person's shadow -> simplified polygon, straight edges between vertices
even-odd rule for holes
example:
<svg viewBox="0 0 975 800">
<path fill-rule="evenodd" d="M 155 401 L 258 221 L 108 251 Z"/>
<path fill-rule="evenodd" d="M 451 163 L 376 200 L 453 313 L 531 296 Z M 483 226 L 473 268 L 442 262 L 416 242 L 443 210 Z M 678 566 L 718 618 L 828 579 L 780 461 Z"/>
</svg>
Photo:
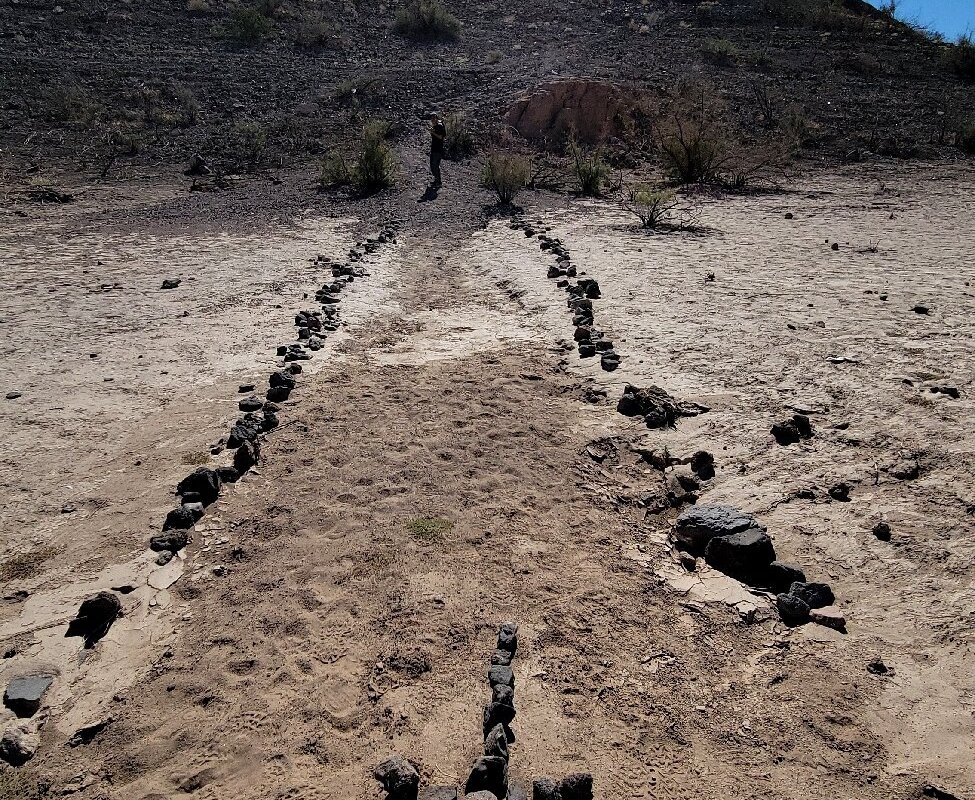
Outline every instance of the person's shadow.
<svg viewBox="0 0 975 800">
<path fill-rule="evenodd" d="M 431 184 L 427 186 L 423 194 L 418 198 L 418 202 L 430 202 L 438 198 L 439 188 Z"/>
</svg>

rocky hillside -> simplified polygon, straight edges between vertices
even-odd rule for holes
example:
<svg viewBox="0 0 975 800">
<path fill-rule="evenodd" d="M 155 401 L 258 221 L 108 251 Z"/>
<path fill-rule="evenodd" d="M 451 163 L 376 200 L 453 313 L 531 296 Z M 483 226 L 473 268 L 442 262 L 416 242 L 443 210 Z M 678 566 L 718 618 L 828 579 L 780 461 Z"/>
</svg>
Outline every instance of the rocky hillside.
<svg viewBox="0 0 975 800">
<path fill-rule="evenodd" d="M 57 0 L 4 0 L 0 17 L 0 144 L 7 153 L 8 176 L 56 163 L 97 174 L 127 163 L 183 163 L 194 153 L 270 169 L 318 157 L 373 115 L 388 119 L 399 130 L 416 125 L 417 113 L 430 106 L 463 112 L 481 130 L 500 123 L 511 100 L 542 82 L 565 76 L 599 77 L 664 98 L 689 77 L 713 86 L 745 127 L 775 118 L 789 118 L 807 155 L 835 158 L 883 156 L 912 157 L 953 153 L 954 130 L 975 111 L 972 89 L 951 65 L 951 49 L 852 0 L 843 5 L 792 0 L 718 0 L 713 2 L 576 0 L 555 3 L 449 2 L 462 27 L 456 39 L 420 42 L 393 32 L 398 6 L 372 0 L 260 0 L 253 8 L 211 0 L 169 0 L 59 4 Z"/>
</svg>

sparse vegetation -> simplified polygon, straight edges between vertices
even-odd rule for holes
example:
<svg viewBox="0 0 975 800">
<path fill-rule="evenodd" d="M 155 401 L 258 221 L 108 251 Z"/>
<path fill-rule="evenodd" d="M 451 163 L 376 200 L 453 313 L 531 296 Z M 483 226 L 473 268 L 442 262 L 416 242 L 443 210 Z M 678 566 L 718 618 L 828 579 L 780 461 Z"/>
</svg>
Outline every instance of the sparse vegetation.
<svg viewBox="0 0 975 800">
<path fill-rule="evenodd" d="M 371 194 L 393 185 L 395 178 L 395 161 L 387 140 L 390 129 L 388 123 L 373 120 L 367 123 L 363 128 L 359 151 L 353 176 L 353 183 L 359 196 L 365 196 Z"/>
<path fill-rule="evenodd" d="M 970 155 L 975 155 L 975 116 L 966 122 L 960 125 L 956 133 L 955 140 L 956 147 Z"/>
<path fill-rule="evenodd" d="M 741 53 L 738 47 L 726 39 L 720 38 L 709 38 L 702 47 L 702 55 L 709 61 L 717 66 L 724 67 L 730 67 L 735 65 Z"/>
<path fill-rule="evenodd" d="M 307 17 L 299 21 L 294 36 L 295 45 L 301 49 L 312 50 L 329 46 L 335 36 L 335 31 L 333 26 L 326 22 L 323 17 Z"/>
<path fill-rule="evenodd" d="M 21 580 L 28 579 L 38 574 L 41 570 L 44 563 L 58 553 L 57 548 L 46 546 L 12 556 L 0 565 L 0 581 Z"/>
<path fill-rule="evenodd" d="M 333 152 L 328 154 L 322 162 L 318 184 L 320 191 L 339 188 L 351 185 L 354 179 L 354 174 L 345 156 L 340 152 Z"/>
<path fill-rule="evenodd" d="M 967 33 L 959 37 L 957 41 L 949 50 L 949 57 L 952 67 L 959 76 L 968 81 L 975 81 L 975 35 Z"/>
<path fill-rule="evenodd" d="M 639 218 L 642 228 L 653 230 L 657 229 L 670 220 L 672 212 L 676 205 L 676 195 L 672 190 L 658 189 L 648 186 L 637 186 L 628 191 L 627 199 L 623 204 L 624 208 Z"/>
<path fill-rule="evenodd" d="M 230 146 L 231 156 L 249 171 L 255 170 L 262 162 L 267 142 L 267 134 L 263 127 L 254 121 L 244 121 L 236 124 L 230 134 Z"/>
<path fill-rule="evenodd" d="M 492 153 L 486 160 L 482 169 L 482 185 L 495 193 L 499 205 L 508 206 L 513 202 L 519 191 L 527 185 L 531 177 L 531 165 L 527 158 L 518 154 L 500 153 Z"/>
<path fill-rule="evenodd" d="M 602 195 L 609 173 L 609 168 L 603 160 L 600 149 L 589 150 L 574 140 L 571 140 L 569 146 L 573 169 L 582 196 L 598 197 Z"/>
<path fill-rule="evenodd" d="M 252 46 L 259 44 L 270 34 L 272 27 L 270 20 L 260 9 L 251 7 L 240 7 L 233 11 L 228 29 L 229 35 L 241 44 Z"/>
<path fill-rule="evenodd" d="M 461 25 L 459 20 L 437 0 L 413 0 L 397 12 L 394 24 L 394 32 L 401 36 L 415 40 L 426 41 L 448 41 L 457 39 L 460 35 Z"/>
<path fill-rule="evenodd" d="M 449 520 L 437 517 L 418 517 L 408 521 L 406 527 L 411 536 L 423 542 L 430 543 L 440 541 L 452 529 L 453 525 Z"/>
<path fill-rule="evenodd" d="M 468 129 L 465 116 L 459 112 L 445 115 L 443 120 L 446 128 L 445 149 L 445 155 L 449 160 L 458 161 L 473 154 L 476 148 L 473 136 Z"/>
</svg>

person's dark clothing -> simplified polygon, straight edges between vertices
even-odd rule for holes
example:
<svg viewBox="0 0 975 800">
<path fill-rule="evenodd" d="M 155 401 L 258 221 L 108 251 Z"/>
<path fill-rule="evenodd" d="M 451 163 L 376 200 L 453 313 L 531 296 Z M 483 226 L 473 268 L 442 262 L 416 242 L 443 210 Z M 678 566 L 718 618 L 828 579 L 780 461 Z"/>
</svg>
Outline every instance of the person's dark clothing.
<svg viewBox="0 0 975 800">
<path fill-rule="evenodd" d="M 444 143 L 446 135 L 446 127 L 442 120 L 438 120 L 433 124 L 430 157 L 430 170 L 434 179 L 434 184 L 438 186 L 441 184 L 441 172 L 440 165 L 444 155 Z"/>
</svg>

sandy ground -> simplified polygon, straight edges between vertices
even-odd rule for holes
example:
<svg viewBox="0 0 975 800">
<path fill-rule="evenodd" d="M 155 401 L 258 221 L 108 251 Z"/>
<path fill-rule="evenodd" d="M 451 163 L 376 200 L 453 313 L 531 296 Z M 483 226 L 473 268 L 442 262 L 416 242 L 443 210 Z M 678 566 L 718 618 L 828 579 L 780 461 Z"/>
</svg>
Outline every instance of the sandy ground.
<svg viewBox="0 0 975 800">
<path fill-rule="evenodd" d="M 521 623 L 512 776 L 523 786 L 539 775 L 591 770 L 600 798 L 913 798 L 930 781 L 962 797 L 975 792 L 971 618 L 975 612 L 970 505 L 973 241 L 965 213 L 975 174 L 956 169 L 814 176 L 790 193 L 706 202 L 701 233 L 646 235 L 609 203 L 547 205 L 526 195 L 526 219 L 562 238 L 579 267 L 601 282 L 596 322 L 614 338 L 625 361 L 612 375 L 575 356 L 563 293 L 543 277 L 552 259 L 501 218 L 478 230 L 462 212 L 473 200 L 463 187 L 444 191 L 449 225 L 410 224 L 343 306 L 349 330 L 301 384 L 259 470 L 219 501 L 173 575 L 125 596 L 126 617 L 80 665 L 53 622 L 89 589 L 150 572 L 141 548 L 167 508 L 172 485 L 233 417 L 237 382 L 257 382 L 271 368 L 270 345 L 293 331 L 290 316 L 319 280 L 307 261 L 318 252 L 344 253 L 353 238 L 348 223 L 301 215 L 291 224 L 228 234 L 217 229 L 148 236 L 143 227 L 60 217 L 2 232 L 18 254 L 1 316 L 15 334 L 2 359 L 24 397 L 4 403 L 5 550 L 18 553 L 47 542 L 64 549 L 32 577 L 10 582 L 32 596 L 0 607 L 0 633 L 19 647 L 1 666 L 3 679 L 44 663 L 59 669 L 42 747 L 28 771 L 98 798 L 338 798 L 379 796 L 369 769 L 392 750 L 414 757 L 428 783 L 462 782 L 478 749 L 487 660 L 500 621 Z M 682 573 L 663 541 L 673 514 L 647 515 L 634 496 L 662 494 L 665 482 L 632 448 L 664 448 L 682 456 L 704 447 L 717 455 L 718 472 L 702 499 L 738 504 L 768 524 L 779 554 L 833 585 L 851 631 L 845 636 L 819 627 L 783 630 L 763 598 L 748 595 L 753 614 L 715 598 L 731 590 L 711 573 Z M 626 381 L 660 386 L 713 408 L 674 431 L 649 432 L 614 411 Z M 800 446 L 778 447 L 767 430 L 795 406 L 810 410 L 817 436 Z M 63 743 L 76 725 L 107 714 L 114 721 L 86 748 Z M 907 454 L 918 457 L 921 477 L 899 482 L 883 470 Z M 840 478 L 854 485 L 850 503 L 829 502 L 825 489 Z M 931 380 L 960 387 L 959 400 L 922 391 Z M 60 311 L 49 329 L 36 318 L 51 294 Z M 174 293 L 157 291 L 163 277 L 192 276 Z M 886 544 L 869 532 L 881 517 L 894 529 Z M 586 387 L 606 390 L 605 402 L 585 402 Z M 877 657 L 890 668 L 885 676 L 865 669 Z"/>
</svg>

